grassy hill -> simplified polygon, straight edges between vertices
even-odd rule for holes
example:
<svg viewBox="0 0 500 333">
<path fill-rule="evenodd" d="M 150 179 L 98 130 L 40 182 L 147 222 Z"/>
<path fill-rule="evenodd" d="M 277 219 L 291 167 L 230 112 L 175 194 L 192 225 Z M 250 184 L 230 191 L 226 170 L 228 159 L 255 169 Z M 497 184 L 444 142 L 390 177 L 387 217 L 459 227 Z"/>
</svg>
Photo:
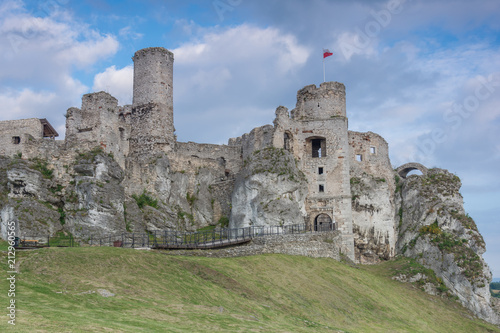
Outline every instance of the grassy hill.
<svg viewBox="0 0 500 333">
<path fill-rule="evenodd" d="M 473 318 L 455 301 L 427 295 L 414 286 L 391 280 L 390 276 L 397 269 L 407 264 L 406 259 L 389 262 L 375 266 L 354 267 L 329 259 L 313 259 L 299 256 L 269 255 L 223 259 L 171 256 L 158 252 L 116 248 L 51 248 L 26 252 L 17 251 L 20 269 L 17 279 L 16 302 L 18 308 L 16 327 L 10 327 L 4 314 L 0 323 L 0 331 L 7 332 L 256 332 L 500 332 L 500 329 Z M 6 279 L 0 281 L 0 300 L 3 309 L 8 304 Z M 101 296 L 97 289 L 104 289 L 114 294 L 114 298 Z M 4 252 L 0 268 L 7 272 L 7 258 Z"/>
</svg>

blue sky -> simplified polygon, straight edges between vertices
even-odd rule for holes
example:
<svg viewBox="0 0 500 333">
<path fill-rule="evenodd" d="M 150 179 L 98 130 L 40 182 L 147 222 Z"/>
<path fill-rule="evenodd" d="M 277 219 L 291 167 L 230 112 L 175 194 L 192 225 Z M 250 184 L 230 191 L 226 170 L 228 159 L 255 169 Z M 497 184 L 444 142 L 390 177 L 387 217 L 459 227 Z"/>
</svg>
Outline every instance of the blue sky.
<svg viewBox="0 0 500 333">
<path fill-rule="evenodd" d="M 43 0 L 37 1 L 3 0 L 0 4 L 0 120 L 46 116 L 63 137 L 65 129 L 63 116 L 68 107 L 81 106 L 81 96 L 89 92 L 105 90 L 117 97 L 121 104 L 130 104 L 132 95 L 132 56 L 137 49 L 153 46 L 166 47 L 175 53 L 174 78 L 175 125 L 179 141 L 226 143 L 228 138 L 241 135 L 255 127 L 271 123 L 278 105 L 294 108 L 296 92 L 305 85 L 322 82 L 322 48 L 328 48 L 335 54 L 326 60 L 326 80 L 343 82 L 346 86 L 350 130 L 379 132 L 389 143 L 392 163 L 395 167 L 410 161 L 420 162 L 429 167 L 445 168 L 461 177 L 466 210 L 476 221 L 487 243 L 486 259 L 497 278 L 500 274 L 500 114 L 500 0 L 421 1 L 417 0 L 310 0 L 223 0 L 191 1 L 146 0 L 141 1 L 69 0 Z"/>
</svg>

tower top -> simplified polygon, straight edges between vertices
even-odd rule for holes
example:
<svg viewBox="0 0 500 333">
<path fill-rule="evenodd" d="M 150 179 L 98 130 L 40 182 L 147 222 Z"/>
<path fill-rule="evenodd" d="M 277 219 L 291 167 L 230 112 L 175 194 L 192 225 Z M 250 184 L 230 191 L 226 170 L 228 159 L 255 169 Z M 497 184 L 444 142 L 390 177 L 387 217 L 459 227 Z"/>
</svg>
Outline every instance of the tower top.
<svg viewBox="0 0 500 333">
<path fill-rule="evenodd" d="M 308 85 L 297 92 L 297 101 L 296 108 L 291 112 L 292 116 L 295 120 L 319 120 L 330 119 L 338 117 L 346 117 L 346 111 L 345 88 L 344 84 L 337 82 L 324 82 L 318 87 L 315 85 Z"/>
<path fill-rule="evenodd" d="M 136 51 L 133 57 L 132 58 L 134 61 L 139 58 L 145 56 L 149 54 L 154 54 L 156 53 L 168 56 L 173 61 L 174 54 L 170 51 L 162 47 L 148 47 L 150 48 L 146 48 Z"/>
</svg>

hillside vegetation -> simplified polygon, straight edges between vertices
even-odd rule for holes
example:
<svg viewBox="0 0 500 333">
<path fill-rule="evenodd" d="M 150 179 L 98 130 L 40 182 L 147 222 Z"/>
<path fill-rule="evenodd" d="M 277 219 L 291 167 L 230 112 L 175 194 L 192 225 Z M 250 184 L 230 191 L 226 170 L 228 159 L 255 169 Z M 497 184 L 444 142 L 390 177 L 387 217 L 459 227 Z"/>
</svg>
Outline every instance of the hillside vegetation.
<svg viewBox="0 0 500 333">
<path fill-rule="evenodd" d="M 467 311 L 454 301 L 428 295 L 414 286 L 389 279 L 394 271 L 408 264 L 408 258 L 373 266 L 354 267 L 329 259 L 314 259 L 298 256 L 268 255 L 222 259 L 199 257 L 170 256 L 160 252 L 115 248 L 88 248 L 50 248 L 27 252 L 17 252 L 20 269 L 17 279 L 16 302 L 18 307 L 16 327 L 8 326 L 6 316 L 2 315 L 0 331 L 25 332 L 500 332 L 498 328 L 471 317 Z M 0 281 L 0 303 L 8 304 L 6 279 Z M 1 270 L 7 272 L 7 257 L 3 252 Z M 100 296 L 99 289 L 105 289 L 116 296 L 110 297 Z"/>
</svg>

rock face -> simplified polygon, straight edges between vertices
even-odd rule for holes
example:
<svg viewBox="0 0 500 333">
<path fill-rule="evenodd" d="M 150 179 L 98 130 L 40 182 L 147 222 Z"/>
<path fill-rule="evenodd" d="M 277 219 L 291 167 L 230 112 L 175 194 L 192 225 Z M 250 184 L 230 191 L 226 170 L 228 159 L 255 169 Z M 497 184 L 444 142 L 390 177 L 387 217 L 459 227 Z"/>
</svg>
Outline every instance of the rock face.
<svg viewBox="0 0 500 333">
<path fill-rule="evenodd" d="M 388 155 L 388 143 L 380 136 L 372 132 L 365 133 L 349 132 L 349 141 L 351 148 L 351 159 L 356 161 L 350 165 L 350 180 L 352 207 L 354 242 L 356 260 L 365 264 L 372 264 L 395 257 L 397 236 L 394 224 L 396 204 L 394 195 L 395 191 L 394 173 Z"/>
<path fill-rule="evenodd" d="M 304 176 L 298 168 L 296 161 L 290 153 L 284 150 L 271 147 L 255 151 L 245 160 L 243 168 L 237 178 L 232 197 L 233 208 L 230 219 L 230 227 L 237 228 L 252 226 L 280 226 L 292 224 L 303 224 L 307 215 L 305 208 L 305 201 L 307 193 L 307 183 Z"/>
<path fill-rule="evenodd" d="M 413 175 L 405 179 L 398 179 L 397 191 L 399 195 L 398 211 L 400 219 L 398 224 L 399 234 L 397 245 L 398 251 L 404 255 L 413 258 L 426 267 L 431 268 L 449 290 L 452 295 L 456 296 L 461 303 L 479 317 L 492 323 L 500 324 L 500 319 L 492 307 L 489 285 L 491 281 L 491 272 L 481 256 L 485 251 L 485 244 L 472 218 L 465 214 L 463 207 L 463 199 L 459 192 L 461 185 L 460 179 L 446 170 L 432 169 L 426 175 L 420 176 Z"/>
</svg>

